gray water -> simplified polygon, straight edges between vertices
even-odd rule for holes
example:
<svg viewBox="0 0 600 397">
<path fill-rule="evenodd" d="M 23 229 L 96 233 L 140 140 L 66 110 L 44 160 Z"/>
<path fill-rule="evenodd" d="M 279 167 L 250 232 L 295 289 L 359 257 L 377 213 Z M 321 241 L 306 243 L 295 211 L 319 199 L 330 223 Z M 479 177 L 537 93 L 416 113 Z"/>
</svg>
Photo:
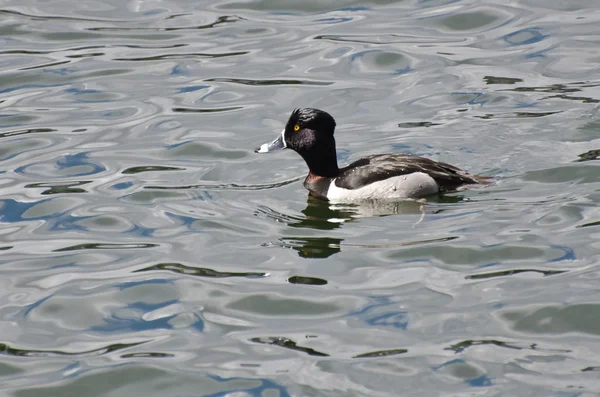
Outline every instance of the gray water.
<svg viewBox="0 0 600 397">
<path fill-rule="evenodd" d="M 597 0 L 329 1 L 224 0 L 214 1 L 136 0 L 8 1 L 0 3 L 0 389 L 5 396 L 262 396 L 596 396 L 600 391 L 600 106 L 600 4 Z M 258 156 L 252 150 L 276 136 L 295 107 L 316 107 L 330 112 L 337 120 L 338 159 L 344 164 L 371 153 L 410 153 L 443 161 L 498 179 L 495 186 L 449 194 L 420 203 L 335 205 L 309 198 L 301 182 L 307 171 L 301 157 L 290 151 Z"/>
</svg>

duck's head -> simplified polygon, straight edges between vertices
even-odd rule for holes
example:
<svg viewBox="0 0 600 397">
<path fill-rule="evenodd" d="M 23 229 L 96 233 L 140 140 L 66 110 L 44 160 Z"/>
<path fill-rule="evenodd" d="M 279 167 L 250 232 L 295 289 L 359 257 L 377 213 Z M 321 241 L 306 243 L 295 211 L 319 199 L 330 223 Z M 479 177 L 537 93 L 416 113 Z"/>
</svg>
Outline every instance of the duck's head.
<svg viewBox="0 0 600 397">
<path fill-rule="evenodd" d="M 335 147 L 334 131 L 336 124 L 332 116 L 321 110 L 311 108 L 295 109 L 288 119 L 285 127 L 274 141 L 262 145 L 254 152 L 265 153 L 286 148 L 294 150 L 304 158 L 312 174 L 327 177 L 337 176 L 338 171 Z"/>
</svg>

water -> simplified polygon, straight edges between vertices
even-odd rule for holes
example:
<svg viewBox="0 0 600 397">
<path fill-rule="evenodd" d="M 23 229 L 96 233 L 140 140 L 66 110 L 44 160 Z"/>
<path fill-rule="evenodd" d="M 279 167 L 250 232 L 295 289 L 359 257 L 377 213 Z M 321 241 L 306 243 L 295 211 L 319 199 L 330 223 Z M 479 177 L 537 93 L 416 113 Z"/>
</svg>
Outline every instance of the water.
<svg viewBox="0 0 600 397">
<path fill-rule="evenodd" d="M 0 388 L 6 396 L 438 396 L 595 396 L 598 392 L 600 317 L 600 210 L 600 107 L 600 4 L 594 0 L 446 1 L 128 1 L 104 0 L 7 2 L 0 5 L 0 251 Z M 450 194 L 427 202 L 378 205 L 332 205 L 309 198 L 301 183 L 307 167 L 292 151 L 258 156 L 252 150 L 277 135 L 293 108 L 306 106 L 325 109 L 337 119 L 338 156 L 342 164 L 372 153 L 411 153 L 437 159 L 498 179 L 497 186 Z"/>
</svg>

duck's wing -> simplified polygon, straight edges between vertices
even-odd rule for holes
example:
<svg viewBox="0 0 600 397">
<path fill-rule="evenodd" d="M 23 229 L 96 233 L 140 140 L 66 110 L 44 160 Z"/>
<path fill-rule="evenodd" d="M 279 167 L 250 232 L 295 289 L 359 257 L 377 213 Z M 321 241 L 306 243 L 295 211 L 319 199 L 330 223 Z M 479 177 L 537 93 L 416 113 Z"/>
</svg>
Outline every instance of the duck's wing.
<svg viewBox="0 0 600 397">
<path fill-rule="evenodd" d="M 339 175 L 334 182 L 337 187 L 348 189 L 356 189 L 374 182 L 380 181 L 388 178 L 420 172 L 425 173 L 435 180 L 441 191 L 449 191 L 456 190 L 464 185 L 477 184 L 488 184 L 492 182 L 493 178 L 472 175 L 452 165 L 422 157 L 400 154 L 382 154 L 365 157 L 341 169 Z"/>
</svg>

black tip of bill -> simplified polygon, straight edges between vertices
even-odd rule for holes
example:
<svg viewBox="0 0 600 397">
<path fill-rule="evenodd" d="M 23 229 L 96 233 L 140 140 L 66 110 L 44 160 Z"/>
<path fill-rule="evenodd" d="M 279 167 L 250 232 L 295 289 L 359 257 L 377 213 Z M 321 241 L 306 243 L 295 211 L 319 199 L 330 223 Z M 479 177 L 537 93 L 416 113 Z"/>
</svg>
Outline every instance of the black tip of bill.
<svg viewBox="0 0 600 397">
<path fill-rule="evenodd" d="M 255 149 L 255 153 L 266 153 L 277 150 L 283 149 L 287 147 L 283 135 L 283 130 L 280 136 L 270 143 L 266 143 L 260 146 L 259 148 Z"/>
</svg>

